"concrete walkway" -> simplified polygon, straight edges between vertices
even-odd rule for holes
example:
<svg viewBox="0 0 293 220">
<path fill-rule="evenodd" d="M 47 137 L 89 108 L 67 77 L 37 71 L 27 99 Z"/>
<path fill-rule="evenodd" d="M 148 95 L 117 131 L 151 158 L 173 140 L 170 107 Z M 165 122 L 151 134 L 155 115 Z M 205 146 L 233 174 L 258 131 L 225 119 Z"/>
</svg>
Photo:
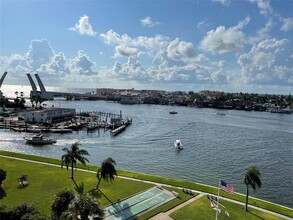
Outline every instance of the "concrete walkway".
<svg viewBox="0 0 293 220">
<path fill-rule="evenodd" d="M 188 204 L 189 204 L 202 197 L 207 195 L 207 193 L 195 190 L 191 191 L 198 194 L 196 197 L 192 198 L 187 201 L 183 203 L 164 213 L 160 213 L 157 215 L 149 219 L 151 220 L 172 220 L 172 219 L 169 215 L 172 213 Z M 176 188 L 181 190 L 184 188 L 171 185 L 153 182 L 151 181 L 141 180 L 133 178 L 121 176 L 117 176 L 118 178 L 129 179 L 129 180 L 143 182 L 152 184 L 157 185 Z M 293 218 L 288 217 L 281 214 L 277 213 L 261 208 L 250 205 L 247 206 L 251 208 L 252 208 L 277 216 L 286 220 L 293 220 Z M 19 160 L 30 162 L 47 165 L 59 167 L 61 166 L 59 165 L 48 163 L 25 159 L 20 158 L 0 155 L 0 157 L 2 157 Z M 241 202 L 226 198 L 220 196 L 219 198 L 223 200 L 225 200 L 239 204 L 244 206 L 245 204 Z M 96 171 L 92 171 L 83 169 L 76 169 L 78 170 L 91 173 L 96 173 Z M 284 207 L 289 209 L 293 211 L 291 208 L 283 206 Z M 283 205 L 275 204 L 281 206 Z"/>
<path fill-rule="evenodd" d="M 172 219 L 169 215 L 179 209 L 189 204 L 202 197 L 206 195 L 205 193 L 202 193 L 198 195 L 197 196 L 192 198 L 181 204 L 168 211 L 163 213 L 164 212 L 162 212 L 155 216 L 149 219 L 152 220 L 172 220 Z"/>
</svg>

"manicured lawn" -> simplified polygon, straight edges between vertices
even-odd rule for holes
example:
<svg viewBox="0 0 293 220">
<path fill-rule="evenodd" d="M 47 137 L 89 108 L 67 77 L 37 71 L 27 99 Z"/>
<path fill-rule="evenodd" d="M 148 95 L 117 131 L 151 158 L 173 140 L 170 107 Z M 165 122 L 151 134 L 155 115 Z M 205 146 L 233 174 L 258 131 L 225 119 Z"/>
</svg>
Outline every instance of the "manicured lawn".
<svg viewBox="0 0 293 220">
<path fill-rule="evenodd" d="M 220 206 L 221 212 L 218 216 L 219 220 L 227 219 L 240 220 L 258 220 L 262 219 L 271 220 L 277 220 L 282 218 L 259 211 L 255 209 L 249 208 L 249 212 L 244 212 L 244 206 L 226 201 L 221 200 L 221 204 L 225 206 L 225 208 Z M 210 219 L 215 219 L 216 215 L 215 211 L 210 206 L 210 202 L 205 196 L 178 210 L 170 215 L 173 219 L 178 220 L 185 219 L 183 220 L 205 219 L 209 220 Z M 226 209 L 229 213 L 230 217 L 224 214 Z"/>
<path fill-rule="evenodd" d="M 1 157 L 0 162 L 0 168 L 6 171 L 7 176 L 3 183 L 4 187 L 4 192 L 0 196 L 1 205 L 5 205 L 9 207 L 14 207 L 23 202 L 33 203 L 39 211 L 49 216 L 50 214 L 50 207 L 54 199 L 54 195 L 64 189 L 74 189 L 75 185 L 72 181 L 68 179 L 70 176 L 70 170 L 62 169 L 60 167 L 56 167 L 17 160 L 4 158 Z M 102 181 L 100 187 L 103 192 L 110 200 L 114 202 L 120 199 L 130 196 L 153 186 L 152 184 L 145 183 L 118 178 L 117 178 L 111 183 Z M 84 182 L 85 192 L 93 191 L 97 183 L 96 174 L 80 171 L 74 172 L 77 184 Z M 28 175 L 28 181 L 29 185 L 25 188 L 21 189 L 18 188 L 18 184 L 17 177 L 24 173 Z M 95 195 L 101 203 L 103 207 L 110 203 L 105 198 L 98 193 L 95 193 Z"/>
<path fill-rule="evenodd" d="M 4 182 L 5 186 L 5 195 L 0 195 L 0 204 L 4 204 L 10 206 L 14 206 L 23 201 L 30 201 L 26 198 L 28 194 L 32 197 L 36 196 L 35 200 L 32 200 L 42 210 L 48 215 L 55 194 L 63 189 L 74 189 L 74 184 L 67 178 L 70 177 L 70 172 L 60 168 L 60 160 L 24 154 L 5 151 L 0 151 L 0 154 L 15 157 L 50 163 L 59 165 L 56 168 L 45 165 L 39 165 L 28 163 L 22 164 L 13 160 L 15 162 L 7 162 L 8 159 L 0 157 L 0 168 L 7 170 L 7 178 Z M 114 202 L 119 199 L 127 197 L 144 190 L 152 186 L 152 184 L 120 179 L 116 178 L 113 183 L 106 183 L 102 181 L 101 188 L 104 193 Z M 128 177 L 176 186 L 207 192 L 213 194 L 217 194 L 217 188 L 196 183 L 139 173 L 127 171 L 117 170 L 118 175 Z M 282 206 L 253 198 L 249 198 L 249 203 L 262 208 L 288 216 L 293 218 L 293 213 L 292 209 Z M 86 191 L 92 191 L 97 183 L 96 173 L 87 173 L 80 171 L 76 171 L 75 176 L 77 183 L 84 182 Z M 183 202 L 188 198 L 183 195 L 182 200 L 172 201 L 147 213 L 138 219 L 146 219 L 161 211 L 165 211 Z M 23 173 L 29 174 L 28 180 L 30 185 L 25 189 L 18 189 L 16 178 Z M 245 201 L 245 196 L 237 193 L 233 197 L 228 194 L 222 196 L 243 202 Z M 97 166 L 90 165 L 84 166 L 77 163 L 77 167 L 90 171 L 96 172 Z M 96 193 L 95 194 L 103 206 L 110 204 L 105 198 Z M 38 199 L 41 195 L 42 199 Z M 10 194 L 14 199 L 11 199 Z"/>
</svg>

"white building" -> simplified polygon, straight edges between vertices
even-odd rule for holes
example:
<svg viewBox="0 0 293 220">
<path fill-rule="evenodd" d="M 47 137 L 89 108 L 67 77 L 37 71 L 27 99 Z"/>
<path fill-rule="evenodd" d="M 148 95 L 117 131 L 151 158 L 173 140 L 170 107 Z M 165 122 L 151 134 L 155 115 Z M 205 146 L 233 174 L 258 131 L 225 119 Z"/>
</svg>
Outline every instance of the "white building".
<svg viewBox="0 0 293 220">
<path fill-rule="evenodd" d="M 46 108 L 48 109 L 43 109 L 32 111 L 26 112 L 25 115 L 25 120 L 26 122 L 39 123 L 43 123 L 47 122 L 48 123 L 52 123 L 62 121 L 70 120 L 74 117 L 76 113 L 75 109 L 63 108 Z"/>
</svg>

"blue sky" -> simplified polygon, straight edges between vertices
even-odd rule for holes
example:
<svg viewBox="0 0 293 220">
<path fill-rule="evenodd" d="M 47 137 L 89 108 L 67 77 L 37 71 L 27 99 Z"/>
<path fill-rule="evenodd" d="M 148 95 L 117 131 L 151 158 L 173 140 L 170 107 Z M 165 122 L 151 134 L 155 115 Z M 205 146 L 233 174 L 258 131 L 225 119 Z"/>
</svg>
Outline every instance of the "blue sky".
<svg viewBox="0 0 293 220">
<path fill-rule="evenodd" d="M 160 89 L 171 91 L 186 91 L 217 90 L 228 92 L 249 92 L 290 94 L 293 90 L 293 0 L 201 0 L 197 1 L 185 0 L 166 0 L 96 1 L 42 0 L 38 1 L 24 0 L 0 0 L 0 72 L 9 72 L 3 84 L 29 85 L 26 73 L 38 73 L 45 84 L 49 86 L 59 86 L 75 88 L 95 88 L 100 87 L 115 88 Z"/>
</svg>

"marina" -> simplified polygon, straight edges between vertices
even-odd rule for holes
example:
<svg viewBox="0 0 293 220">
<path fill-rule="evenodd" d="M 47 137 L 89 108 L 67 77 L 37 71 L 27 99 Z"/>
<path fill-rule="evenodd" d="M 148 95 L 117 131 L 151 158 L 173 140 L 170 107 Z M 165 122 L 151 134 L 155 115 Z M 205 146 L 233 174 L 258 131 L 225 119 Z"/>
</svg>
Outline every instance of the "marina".
<svg viewBox="0 0 293 220">
<path fill-rule="evenodd" d="M 292 159 L 293 154 L 292 147 L 293 121 L 292 114 L 275 114 L 260 112 L 252 112 L 229 110 L 223 110 L 225 117 L 218 117 L 216 109 L 209 109 L 153 105 L 124 105 L 112 102 L 100 101 L 87 101 L 83 100 L 77 101 L 55 100 L 46 102 L 48 106 L 58 106 L 75 109 L 81 119 L 89 115 L 97 118 L 98 112 L 103 112 L 101 122 L 111 115 L 115 118 L 123 111 L 123 118 L 133 118 L 132 124 L 123 132 L 117 136 L 109 134 L 112 127 L 99 129 L 89 133 L 85 128 L 73 130 L 68 133 L 50 133 L 50 137 L 58 141 L 53 146 L 49 145 L 35 148 L 25 143 L 23 137 L 29 133 L 12 131 L 9 127 L 10 123 L 6 129 L 0 129 L 0 149 L 61 159 L 62 149 L 77 141 L 90 153 L 89 159 L 91 164 L 99 165 L 103 159 L 110 156 L 117 161 L 117 169 L 127 170 L 172 178 L 198 182 L 216 186 L 219 178 L 225 179 L 234 186 L 237 192 L 244 193 L 246 188 L 243 182 L 243 174 L 246 167 L 255 163 L 261 171 L 263 184 L 262 188 L 253 196 L 287 206 L 292 207 L 293 195 L 290 190 L 293 177 L 289 174 L 293 173 Z M 179 138 L 184 144 L 184 151 L 174 151 L 174 142 Z M 174 117 L 168 113 L 174 110 L 180 113 L 180 117 Z M 107 112 L 113 112 L 118 114 L 112 115 Z M 69 127 L 73 125 L 68 123 Z"/>
</svg>

